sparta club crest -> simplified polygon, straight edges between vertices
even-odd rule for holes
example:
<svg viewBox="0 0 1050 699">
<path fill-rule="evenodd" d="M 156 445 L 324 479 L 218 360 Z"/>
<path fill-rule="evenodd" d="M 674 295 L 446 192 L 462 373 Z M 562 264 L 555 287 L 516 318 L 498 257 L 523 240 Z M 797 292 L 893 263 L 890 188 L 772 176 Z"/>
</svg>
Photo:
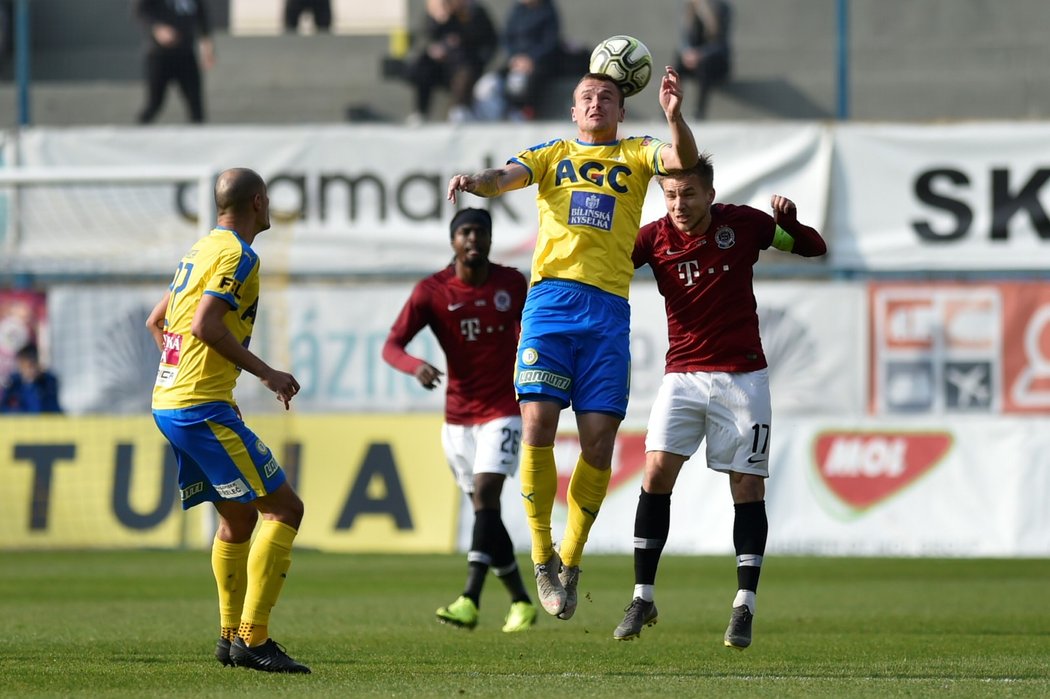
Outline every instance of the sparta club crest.
<svg viewBox="0 0 1050 699">
<path fill-rule="evenodd" d="M 501 289 L 496 291 L 493 298 L 495 309 L 501 312 L 505 312 L 509 310 L 511 306 L 511 295 L 505 290 Z"/>
<path fill-rule="evenodd" d="M 714 237 L 715 243 L 719 249 L 730 249 L 735 243 L 735 232 L 730 226 L 722 226 L 716 230 Z"/>
</svg>

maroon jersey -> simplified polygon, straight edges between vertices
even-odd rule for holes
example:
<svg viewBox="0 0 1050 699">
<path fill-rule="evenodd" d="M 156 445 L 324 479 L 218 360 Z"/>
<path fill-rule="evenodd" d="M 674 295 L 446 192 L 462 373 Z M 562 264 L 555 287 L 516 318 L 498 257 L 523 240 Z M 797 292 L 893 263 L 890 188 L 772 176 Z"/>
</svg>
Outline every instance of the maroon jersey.
<svg viewBox="0 0 1050 699">
<path fill-rule="evenodd" d="M 490 263 L 488 280 L 479 287 L 471 286 L 458 278 L 452 265 L 422 280 L 417 284 L 394 324 L 384 347 L 384 356 L 396 369 L 412 374 L 423 361 L 407 354 L 403 349 L 423 328 L 429 326 L 446 355 L 447 371 L 445 419 L 448 424 L 469 425 L 519 414 L 513 382 L 521 315 L 527 290 L 526 279 L 516 269 Z"/>
<path fill-rule="evenodd" d="M 767 366 L 760 339 L 756 300 L 753 289 L 753 265 L 757 262 L 760 250 L 767 249 L 772 243 L 776 225 L 772 216 L 749 206 L 714 204 L 711 209 L 711 223 L 703 235 L 691 237 L 676 229 L 668 216 L 640 228 L 633 254 L 635 268 L 649 263 L 664 299 L 668 323 L 669 348 L 666 358 L 665 372 L 714 371 L 742 372 L 758 370 Z"/>
</svg>

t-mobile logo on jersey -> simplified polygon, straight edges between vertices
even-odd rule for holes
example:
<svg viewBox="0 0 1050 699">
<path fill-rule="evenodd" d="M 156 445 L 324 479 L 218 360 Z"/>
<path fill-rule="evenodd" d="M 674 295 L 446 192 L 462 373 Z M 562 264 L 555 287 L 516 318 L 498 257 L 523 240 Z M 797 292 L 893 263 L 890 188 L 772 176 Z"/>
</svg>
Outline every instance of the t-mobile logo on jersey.
<svg viewBox="0 0 1050 699">
<path fill-rule="evenodd" d="M 694 285 L 696 280 L 700 275 L 698 262 L 694 260 L 688 260 L 677 264 L 679 278 L 685 282 L 686 287 Z"/>
<path fill-rule="evenodd" d="M 478 318 L 468 318 L 460 321 L 461 333 L 466 337 L 467 341 L 475 341 L 480 333 L 480 322 Z"/>
<path fill-rule="evenodd" d="M 684 286 L 688 287 L 695 285 L 700 276 L 704 274 L 715 274 L 717 270 L 724 272 L 729 270 L 729 265 L 724 265 L 718 270 L 714 267 L 709 267 L 704 270 L 700 269 L 699 261 L 694 260 L 690 260 L 677 263 L 678 275 L 684 282 Z"/>
</svg>

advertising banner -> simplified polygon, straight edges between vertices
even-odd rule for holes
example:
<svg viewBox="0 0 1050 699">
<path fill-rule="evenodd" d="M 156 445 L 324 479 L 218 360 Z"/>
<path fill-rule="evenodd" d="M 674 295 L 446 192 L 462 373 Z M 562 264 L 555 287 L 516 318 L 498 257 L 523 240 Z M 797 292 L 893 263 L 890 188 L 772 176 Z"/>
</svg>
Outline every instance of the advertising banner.
<svg viewBox="0 0 1050 699">
<path fill-rule="evenodd" d="M 771 431 L 770 470 L 765 499 L 769 524 L 767 554 L 1001 557 L 1050 555 L 1050 513 L 1041 494 L 1050 492 L 1050 435 L 1042 421 L 1022 418 L 960 416 L 949 421 L 926 418 L 843 420 L 831 418 L 774 419 Z M 670 530 L 665 552 L 681 554 L 719 554 L 727 556 L 727 575 L 732 569 L 734 512 L 727 476 L 706 468 L 705 443 L 682 469 L 672 495 Z M 644 465 L 644 434 L 625 429 L 618 435 L 609 492 L 589 536 L 587 552 L 630 553 L 633 549 L 633 527 Z M 551 530 L 557 542 L 563 534 L 567 514 L 565 491 L 580 449 L 574 435 L 560 435 L 555 449 L 560 481 Z M 516 485 L 507 484 L 502 502 L 508 529 L 519 550 L 528 551 L 529 534 Z M 461 505 L 458 547 L 465 551 L 469 546 L 470 510 Z"/>
<path fill-rule="evenodd" d="M 391 325 L 412 290 L 411 282 L 378 282 L 358 285 L 286 284 L 264 277 L 259 313 L 250 347 L 274 366 L 290 370 L 302 385 L 294 406 L 300 412 L 442 412 L 445 389 L 427 391 L 411 376 L 395 371 L 382 360 L 382 348 Z M 866 288 L 858 283 L 759 282 L 755 287 L 763 342 L 768 361 L 775 414 L 863 414 L 865 410 Z M 56 285 L 48 295 L 54 337 L 53 368 L 60 378 L 63 407 L 72 414 L 103 412 L 148 413 L 159 354 L 143 323 L 164 290 L 163 285 Z M 664 372 L 667 335 L 663 301 L 652 281 L 637 279 L 632 286 L 632 380 L 627 426 L 643 429 Z M 242 376 L 234 393 L 245 414 L 276 411 L 281 406 L 254 376 Z M 430 330 L 423 331 L 409 344 L 409 351 L 444 371 L 445 358 Z"/>
<path fill-rule="evenodd" d="M 133 186 L 106 183 L 104 168 L 146 168 L 156 171 L 199 168 L 216 173 L 232 165 L 255 168 L 269 183 L 273 229 L 261 235 L 256 245 L 266 271 L 337 274 L 424 271 L 450 256 L 448 224 L 457 207 L 446 200 L 447 182 L 453 174 L 500 166 L 521 150 L 559 138 L 575 138 L 574 126 L 567 120 L 563 127 L 546 124 L 472 125 L 470 129 L 431 124 L 417 129 L 379 125 L 325 125 L 305 127 L 225 127 L 126 129 L 32 129 L 20 135 L 22 164 L 30 168 L 96 169 L 100 179 L 97 185 L 35 186 L 24 189 L 19 241 L 7 263 L 14 267 L 40 265 L 72 271 L 165 274 L 197 235 L 198 200 L 196 183 L 138 183 Z M 821 230 L 827 205 L 831 137 L 817 125 L 713 126 L 705 127 L 703 146 L 716 155 L 716 184 L 722 200 L 768 209 L 772 193 L 790 194 L 810 223 Z M 490 208 L 494 223 L 492 259 L 529 270 L 537 228 L 536 187 L 528 187 L 490 200 L 464 194 L 458 206 Z M 643 215 L 644 223 L 666 213 L 657 186 L 650 182 Z M 668 137 L 666 124 L 625 124 L 623 134 Z"/>
<path fill-rule="evenodd" d="M 769 554 L 917 556 L 1050 556 L 1050 514 L 1039 494 L 1050 491 L 1050 436 L 1041 421 L 1029 418 L 958 416 L 949 421 L 927 418 L 846 420 L 831 418 L 791 418 L 774 421 L 766 499 L 770 527 Z M 23 417 L 7 419 L 13 429 L 0 431 L 0 475 L 7 485 L 0 492 L 0 549 L 42 548 L 203 547 L 209 544 L 214 520 L 209 507 L 180 510 L 174 458 L 149 417 Z M 444 462 L 439 446 L 440 415 L 378 416 L 291 415 L 254 417 L 248 422 L 273 451 L 307 506 L 297 544 L 328 552 L 447 552 L 468 547 L 471 515 Z M 706 469 L 703 447 L 682 469 L 673 495 L 668 553 L 732 555 L 733 508 L 726 476 Z M 644 432 L 625 428 L 618 437 L 609 492 L 589 538 L 588 552 L 629 553 L 633 547 L 633 523 L 644 466 Z M 555 449 L 560 485 L 552 519 L 556 541 L 565 529 L 567 482 L 580 451 L 575 435 L 560 434 Z M 504 518 L 518 551 L 528 551 L 529 539 L 516 476 L 503 489 Z"/>
<path fill-rule="evenodd" d="M 733 506 L 725 476 L 706 469 L 702 455 L 688 461 L 678 479 L 672 500 L 671 533 L 665 552 L 683 554 L 717 554 L 732 551 Z M 622 429 L 617 437 L 608 494 L 591 530 L 586 548 L 591 553 L 631 553 L 633 549 L 635 512 L 644 472 L 645 458 L 644 430 Z M 581 454 L 577 435 L 567 432 L 558 435 L 555 446 L 555 457 L 558 469 L 558 490 L 552 517 L 552 534 L 556 543 L 561 540 L 567 520 L 567 489 L 572 470 Z M 517 475 L 504 486 L 501 502 L 504 523 L 518 551 L 528 553 L 531 539 L 520 495 L 519 479 Z M 461 498 L 458 543 L 459 551 L 469 550 L 473 513 L 465 498 Z M 564 427 L 571 427 L 570 421 L 565 421 Z"/>
<path fill-rule="evenodd" d="M 575 134 L 569 122 L 562 127 L 550 124 L 427 125 L 416 129 L 385 125 L 328 125 L 305 127 L 158 127 L 151 129 L 30 129 L 18 135 L 21 163 L 25 168 L 98 173 L 98 183 L 55 186 L 41 183 L 22 189 L 17 211 L 0 208 L 7 233 L 4 264 L 14 271 L 107 271 L 126 274 L 167 272 L 169 258 L 199 235 L 197 182 L 156 182 L 162 173 L 217 172 L 234 164 L 256 168 L 270 184 L 274 227 L 258 241 L 271 270 L 327 274 L 423 271 L 447 252 L 447 225 L 456 207 L 444 198 L 450 175 L 499 166 L 522 149 Z M 849 271 L 1040 270 L 1050 242 L 1050 154 L 1041 144 L 1050 143 L 1050 124 L 986 122 L 962 124 L 911 125 L 715 124 L 705 125 L 701 145 L 714 156 L 717 200 L 768 208 L 770 194 L 785 194 L 797 202 L 802 219 L 827 235 L 830 253 L 822 267 Z M 535 189 L 530 187 L 487 200 L 465 194 L 458 205 L 489 207 L 495 220 L 493 258 L 526 269 L 530 263 L 536 231 Z M 107 169 L 140 167 L 152 180 L 121 185 L 106 182 Z M 664 214 L 658 186 L 650 183 L 641 221 L 647 222 Z M 621 133 L 667 138 L 666 124 L 627 123 Z M 799 264 L 787 257 L 771 264 Z"/>
<path fill-rule="evenodd" d="M 195 547 L 210 544 L 213 507 L 201 506 L 185 513 L 181 510 L 175 457 L 149 415 L 136 417 L 9 417 L 9 429 L 0 430 L 0 477 L 6 485 L 0 491 L 0 548 L 46 548 Z M 438 448 L 441 418 L 431 415 L 383 417 L 320 416 L 252 417 L 247 423 L 270 448 L 307 506 L 296 544 L 329 551 L 445 552 L 454 548 L 457 492 Z"/>
<path fill-rule="evenodd" d="M 829 246 L 832 266 L 837 269 L 866 270 L 1044 270 L 1050 247 L 1050 123 L 994 122 L 969 124 L 896 125 L 837 125 L 834 130 L 834 161 L 829 229 L 834 231 L 834 244 Z"/>
<path fill-rule="evenodd" d="M 0 386 L 4 385 L 9 375 L 16 370 L 16 353 L 28 344 L 34 343 L 38 346 L 41 362 L 45 364 L 49 361 L 50 340 L 47 330 L 47 311 L 45 294 L 39 291 L 19 290 L 0 290 Z"/>
<path fill-rule="evenodd" d="M 1043 420 L 961 415 L 948 420 L 917 417 L 855 421 L 808 420 L 791 422 L 790 429 L 779 431 L 767 493 L 770 524 L 769 551 L 835 555 L 934 556 L 1045 556 L 1050 554 L 1050 516 L 1042 496 L 1050 487 L 1050 435 Z"/>
<path fill-rule="evenodd" d="M 381 352 L 387 334 L 412 288 L 410 283 L 376 283 L 358 286 L 303 285 L 289 288 L 264 277 L 250 349 L 275 367 L 293 372 L 302 387 L 293 404 L 296 412 L 350 411 L 363 412 L 442 412 L 444 401 L 443 389 L 427 391 L 411 376 L 396 371 L 383 362 Z M 160 354 L 145 327 L 145 319 L 165 290 L 164 285 L 56 285 L 47 296 L 55 332 L 54 369 L 61 379 L 61 398 L 67 411 L 75 414 L 103 412 L 148 413 Z M 253 375 L 241 375 L 234 394 L 245 415 L 275 412 L 283 407 Z M 444 358 L 430 331 L 421 333 L 407 348 L 443 370 Z"/>
<path fill-rule="evenodd" d="M 1050 414 L 1050 282 L 1033 281 L 959 284 L 871 283 L 871 411 L 876 414 L 968 413 L 981 414 L 1012 413 Z"/>
</svg>

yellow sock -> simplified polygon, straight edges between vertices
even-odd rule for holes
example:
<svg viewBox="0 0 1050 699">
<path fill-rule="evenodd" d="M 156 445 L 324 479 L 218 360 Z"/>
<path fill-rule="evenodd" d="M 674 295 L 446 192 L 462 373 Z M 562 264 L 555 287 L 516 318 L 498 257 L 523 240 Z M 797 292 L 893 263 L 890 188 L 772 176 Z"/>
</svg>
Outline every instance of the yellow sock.
<svg viewBox="0 0 1050 699">
<path fill-rule="evenodd" d="M 247 567 L 247 588 L 239 633 L 249 646 L 258 645 L 267 640 L 267 627 L 271 610 L 276 603 L 282 589 L 290 565 L 292 544 L 297 533 L 295 529 L 278 521 L 265 519 L 250 549 Z"/>
<path fill-rule="evenodd" d="M 251 542 L 235 543 L 225 542 L 216 537 L 213 542 L 211 557 L 212 568 L 217 583 L 220 619 L 220 633 L 221 637 L 232 641 L 237 632 L 243 609 L 247 575 L 247 563 Z"/>
<path fill-rule="evenodd" d="M 532 559 L 534 563 L 543 563 L 550 559 L 553 552 L 551 533 L 551 517 L 557 489 L 557 472 L 553 446 L 537 447 L 522 443 L 521 472 L 521 490 L 524 507 L 532 537 Z"/>
<path fill-rule="evenodd" d="M 565 566 L 574 566 L 579 565 L 588 535 L 606 495 L 611 475 L 611 468 L 600 470 L 587 463 L 581 455 L 571 477 L 568 490 L 568 507 L 566 531 L 560 550 L 560 556 Z"/>
<path fill-rule="evenodd" d="M 237 635 L 241 637 L 249 647 L 259 646 L 266 642 L 269 637 L 267 625 L 254 624 L 247 622 L 241 622 L 237 631 Z"/>
</svg>

